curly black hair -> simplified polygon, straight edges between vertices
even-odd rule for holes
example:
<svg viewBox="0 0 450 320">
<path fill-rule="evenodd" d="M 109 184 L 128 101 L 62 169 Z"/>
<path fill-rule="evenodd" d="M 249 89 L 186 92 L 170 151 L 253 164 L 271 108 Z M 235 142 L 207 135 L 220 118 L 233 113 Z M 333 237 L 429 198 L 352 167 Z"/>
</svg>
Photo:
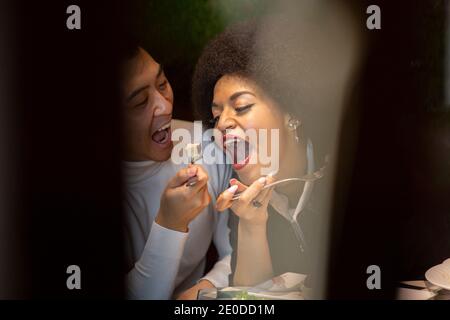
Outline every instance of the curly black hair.
<svg viewBox="0 0 450 320">
<path fill-rule="evenodd" d="M 215 84 L 223 75 L 232 74 L 252 78 L 252 57 L 254 56 L 257 25 L 255 21 L 241 23 L 233 25 L 210 41 L 203 51 L 198 61 L 194 71 L 192 87 L 192 103 L 199 117 L 208 125 L 211 119 L 211 106 Z"/>
<path fill-rule="evenodd" d="M 302 25 L 302 30 L 290 20 L 279 16 L 271 16 L 232 25 L 208 43 L 198 61 L 194 72 L 192 88 L 192 104 L 199 118 L 209 125 L 212 123 L 211 105 L 215 86 L 218 80 L 225 75 L 237 75 L 250 80 L 256 84 L 262 92 L 273 100 L 282 111 L 302 122 L 302 137 L 311 139 L 320 156 L 327 154 L 335 138 L 337 127 L 336 107 L 344 97 L 344 104 L 354 103 L 356 90 L 355 81 L 350 81 L 346 74 L 346 68 L 354 62 L 352 45 L 340 46 L 342 39 L 346 37 L 345 28 L 335 20 L 323 20 L 325 25 L 308 23 Z"/>
<path fill-rule="evenodd" d="M 212 121 L 211 106 L 215 84 L 223 75 L 238 75 L 251 80 L 285 112 L 302 121 L 303 134 L 316 143 L 316 151 L 320 148 L 322 156 L 329 147 L 323 144 L 319 147 L 316 141 L 332 140 L 324 137 L 325 133 L 323 129 L 324 121 L 328 121 L 323 109 L 319 111 L 305 96 L 311 92 L 309 78 L 313 72 L 298 49 L 298 41 L 295 32 L 288 32 L 283 34 L 282 41 L 277 41 L 277 35 L 271 38 L 270 43 L 261 43 L 259 35 L 275 31 L 269 30 L 270 26 L 261 20 L 253 20 L 232 25 L 208 43 L 198 61 L 193 75 L 192 94 L 192 103 L 198 116 L 207 126 L 211 126 Z M 321 121 L 321 130 L 318 129 L 317 121 Z M 282 64 L 283 71 L 279 72 Z M 291 43 L 285 39 L 292 39 Z"/>
</svg>

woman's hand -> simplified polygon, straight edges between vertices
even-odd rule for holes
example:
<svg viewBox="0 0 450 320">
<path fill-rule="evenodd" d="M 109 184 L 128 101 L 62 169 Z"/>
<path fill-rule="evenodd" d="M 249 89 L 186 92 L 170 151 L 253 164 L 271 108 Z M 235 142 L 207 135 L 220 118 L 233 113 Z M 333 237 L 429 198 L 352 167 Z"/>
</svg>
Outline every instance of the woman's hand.
<svg viewBox="0 0 450 320">
<path fill-rule="evenodd" d="M 265 185 L 273 182 L 274 178 L 270 175 L 265 177 L 260 178 L 249 186 L 247 186 L 235 179 L 230 180 L 231 187 L 224 191 L 218 198 L 216 204 L 216 208 L 219 212 L 230 208 L 240 219 L 240 224 L 256 226 L 259 225 L 265 225 L 267 221 L 268 217 L 267 207 L 271 196 L 272 188 L 262 190 Z M 237 191 L 241 192 L 239 199 L 233 201 L 232 199 Z M 260 207 L 254 206 L 254 200 L 260 203 Z"/>
</svg>

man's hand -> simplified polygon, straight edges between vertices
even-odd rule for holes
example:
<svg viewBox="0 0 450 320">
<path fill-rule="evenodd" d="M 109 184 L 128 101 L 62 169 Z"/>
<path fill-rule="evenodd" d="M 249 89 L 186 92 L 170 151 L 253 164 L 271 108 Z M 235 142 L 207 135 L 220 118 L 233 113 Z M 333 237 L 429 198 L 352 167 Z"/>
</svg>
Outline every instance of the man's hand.
<svg viewBox="0 0 450 320">
<path fill-rule="evenodd" d="M 207 186 L 208 176 L 205 170 L 200 165 L 189 165 L 188 167 L 180 170 L 169 182 L 161 197 L 159 212 L 155 220 L 158 224 L 166 228 L 182 232 L 187 232 L 189 223 L 210 203 L 211 198 L 209 194 Z M 192 186 L 186 186 L 186 182 L 196 175 L 198 179 L 196 184 Z"/>
<path fill-rule="evenodd" d="M 210 281 L 206 280 L 201 280 L 201 281 L 192 287 L 180 294 L 177 298 L 177 300 L 196 300 L 198 295 L 198 291 L 202 289 L 209 288 L 214 288 L 214 286 Z"/>
</svg>

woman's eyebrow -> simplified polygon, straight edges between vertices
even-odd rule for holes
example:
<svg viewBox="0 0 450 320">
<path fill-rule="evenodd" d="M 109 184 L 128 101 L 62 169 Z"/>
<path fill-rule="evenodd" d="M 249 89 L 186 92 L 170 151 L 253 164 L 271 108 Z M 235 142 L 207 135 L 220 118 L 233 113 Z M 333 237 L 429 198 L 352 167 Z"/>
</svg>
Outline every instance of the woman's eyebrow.
<svg viewBox="0 0 450 320">
<path fill-rule="evenodd" d="M 249 94 L 256 97 L 252 92 L 248 91 L 238 91 L 240 92 L 236 92 L 230 96 L 229 100 L 232 101 L 236 100 L 238 97 L 244 94 Z"/>
<path fill-rule="evenodd" d="M 141 87 L 133 91 L 126 99 L 127 103 L 128 102 L 136 96 L 142 91 L 149 88 L 149 85 L 148 85 Z"/>
<path fill-rule="evenodd" d="M 257 96 L 253 93 L 249 91 L 238 91 L 240 92 L 236 92 L 230 96 L 229 101 L 233 102 L 235 100 L 240 96 L 244 94 L 249 94 L 255 97 Z M 212 102 L 211 108 L 220 108 L 221 106 L 214 102 Z"/>
<path fill-rule="evenodd" d="M 163 75 L 164 69 L 162 64 L 161 64 L 159 64 L 159 68 L 156 76 L 157 79 L 162 73 Z"/>
</svg>

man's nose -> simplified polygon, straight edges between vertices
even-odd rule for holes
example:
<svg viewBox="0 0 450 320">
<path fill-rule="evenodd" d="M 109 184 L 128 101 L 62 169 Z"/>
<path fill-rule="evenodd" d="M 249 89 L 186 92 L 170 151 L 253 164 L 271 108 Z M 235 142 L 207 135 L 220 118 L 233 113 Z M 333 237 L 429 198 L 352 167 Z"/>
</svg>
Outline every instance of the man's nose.
<svg viewBox="0 0 450 320">
<path fill-rule="evenodd" d="M 171 114 L 173 109 L 173 102 L 165 97 L 159 92 L 156 92 L 155 97 L 155 99 L 154 116 L 158 116 L 167 115 Z"/>
</svg>

